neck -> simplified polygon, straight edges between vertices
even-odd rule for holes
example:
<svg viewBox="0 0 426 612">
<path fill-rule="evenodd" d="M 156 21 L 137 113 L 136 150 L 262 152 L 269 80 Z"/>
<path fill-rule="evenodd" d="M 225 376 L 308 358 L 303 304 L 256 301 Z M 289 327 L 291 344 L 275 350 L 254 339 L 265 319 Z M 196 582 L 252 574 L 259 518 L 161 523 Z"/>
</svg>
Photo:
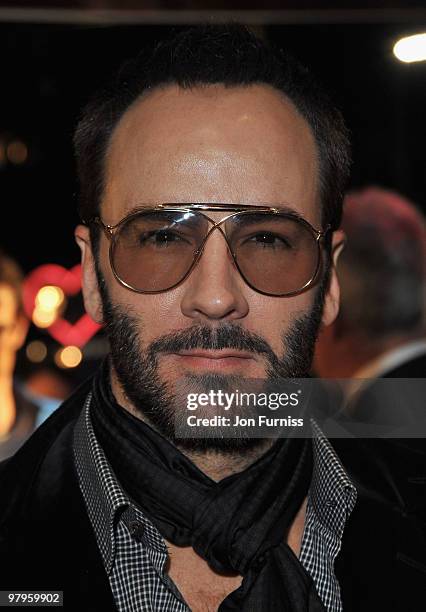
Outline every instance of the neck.
<svg viewBox="0 0 426 612">
<path fill-rule="evenodd" d="M 198 468 L 214 481 L 218 482 L 223 479 L 236 473 L 241 472 L 263 455 L 274 443 L 274 439 L 264 439 L 262 443 L 255 448 L 244 451 L 244 454 L 238 453 L 233 454 L 216 451 L 206 451 L 192 452 L 185 449 L 180 449 Z"/>
<path fill-rule="evenodd" d="M 187 449 L 178 447 L 180 451 L 192 461 L 196 467 L 213 480 L 217 482 L 231 475 L 241 472 L 263 455 L 274 444 L 274 439 L 266 439 L 254 448 L 245 450 L 244 453 L 238 452 L 232 453 L 213 450 L 201 451 L 191 451 Z M 110 380 L 112 392 L 118 404 L 130 413 L 135 417 L 145 422 L 155 429 L 149 420 L 141 414 L 127 397 L 120 384 L 113 368 L 110 369 Z"/>
</svg>

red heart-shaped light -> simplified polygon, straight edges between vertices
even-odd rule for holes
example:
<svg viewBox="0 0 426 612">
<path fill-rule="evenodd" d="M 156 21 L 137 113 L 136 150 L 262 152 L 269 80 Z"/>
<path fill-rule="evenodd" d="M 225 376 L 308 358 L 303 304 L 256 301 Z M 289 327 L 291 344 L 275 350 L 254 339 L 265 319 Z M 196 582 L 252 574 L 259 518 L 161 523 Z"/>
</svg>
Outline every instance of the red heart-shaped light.
<svg viewBox="0 0 426 612">
<path fill-rule="evenodd" d="M 30 273 L 24 281 L 23 290 L 23 299 L 25 312 L 30 319 L 32 319 L 36 297 L 40 289 L 47 285 L 51 285 L 56 286 L 62 289 L 65 295 L 70 296 L 78 294 L 81 290 L 81 265 L 79 264 L 68 270 L 59 265 L 53 264 L 45 264 L 37 268 Z M 101 326 L 94 321 L 86 312 L 76 323 L 72 324 L 64 318 L 58 318 L 47 330 L 50 335 L 61 344 L 65 346 L 70 345 L 81 347 L 85 345 L 97 332 Z"/>
</svg>

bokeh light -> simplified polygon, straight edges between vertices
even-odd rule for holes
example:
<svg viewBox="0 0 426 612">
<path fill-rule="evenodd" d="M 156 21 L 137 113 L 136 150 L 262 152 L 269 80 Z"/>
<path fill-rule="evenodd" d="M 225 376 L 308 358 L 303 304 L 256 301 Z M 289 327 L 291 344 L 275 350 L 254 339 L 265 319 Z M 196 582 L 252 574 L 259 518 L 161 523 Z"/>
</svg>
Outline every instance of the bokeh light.
<svg viewBox="0 0 426 612">
<path fill-rule="evenodd" d="M 39 290 L 35 299 L 35 307 L 32 315 L 32 319 L 35 325 L 40 328 L 46 328 L 51 326 L 57 319 L 60 313 L 60 309 L 64 302 L 65 298 L 63 290 L 59 287 L 51 285 L 46 285 Z"/>
<path fill-rule="evenodd" d="M 57 311 L 45 311 L 41 309 L 36 308 L 33 313 L 32 318 L 33 323 L 38 327 L 43 329 L 49 327 L 56 321 L 57 317 Z"/>
<path fill-rule="evenodd" d="M 414 35 L 400 39 L 393 47 L 393 53 L 401 62 L 408 63 L 417 62 L 426 60 L 426 33 L 423 33 Z"/>
<path fill-rule="evenodd" d="M 36 308 L 46 311 L 51 311 L 59 308 L 64 300 L 64 294 L 63 290 L 59 287 L 51 285 L 48 285 L 43 287 L 38 291 L 35 302 L 36 304 Z"/>
<path fill-rule="evenodd" d="M 28 157 L 28 150 L 27 146 L 23 141 L 16 140 L 9 143 L 6 150 L 6 155 L 9 161 L 15 165 L 19 165 L 25 163 Z"/>
<path fill-rule="evenodd" d="M 26 355 L 29 361 L 36 363 L 40 363 L 46 358 L 47 354 L 47 348 L 45 344 L 41 341 L 36 340 L 29 343 L 26 349 Z"/>
<path fill-rule="evenodd" d="M 55 356 L 55 362 L 59 367 L 64 368 L 73 368 L 78 366 L 81 362 L 83 357 L 82 352 L 77 346 L 70 345 L 62 348 L 58 350 Z"/>
</svg>

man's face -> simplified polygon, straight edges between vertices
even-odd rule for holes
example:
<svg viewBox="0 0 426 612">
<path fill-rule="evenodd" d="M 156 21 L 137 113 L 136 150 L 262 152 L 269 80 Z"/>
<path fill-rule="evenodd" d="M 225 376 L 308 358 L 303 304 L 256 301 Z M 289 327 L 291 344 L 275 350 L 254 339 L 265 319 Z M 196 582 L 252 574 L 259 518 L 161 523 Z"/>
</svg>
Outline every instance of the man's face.
<svg viewBox="0 0 426 612">
<path fill-rule="evenodd" d="M 103 223 L 114 225 L 136 207 L 148 207 L 161 203 L 219 203 L 290 206 L 316 228 L 321 228 L 316 145 L 308 125 L 285 98 L 267 86 L 228 88 L 212 86 L 187 90 L 170 86 L 154 91 L 135 103 L 125 114 L 115 129 L 108 150 L 101 214 Z M 108 313 L 118 322 L 119 313 L 129 316 L 141 355 L 163 338 L 183 337 L 196 328 L 207 329 L 213 335 L 220 329 L 238 329 L 247 337 L 257 337 L 279 360 L 286 357 L 285 335 L 291 332 L 298 321 L 309 319 L 316 297 L 318 286 L 294 297 L 273 297 L 260 294 L 247 285 L 232 262 L 225 240 L 219 231 L 214 231 L 207 242 L 201 259 L 185 281 L 167 292 L 155 294 L 139 294 L 128 290 L 115 280 L 108 261 L 108 240 L 102 234 L 99 255 L 99 268 L 114 312 Z M 211 374 L 264 378 L 271 367 L 271 360 L 265 352 L 237 350 L 230 347 L 217 352 L 206 346 L 200 351 L 158 352 L 155 365 L 158 379 L 172 388 L 181 377 Z M 87 228 L 77 228 L 77 237 L 83 250 L 84 292 L 87 310 L 96 320 L 103 320 L 102 304 L 96 279 Z M 337 310 L 337 285 L 333 276 L 322 313 L 325 324 L 333 319 Z M 121 384 L 115 387 L 113 371 L 113 390 L 125 402 Z M 210 211 L 208 215 L 217 221 L 224 217 L 223 212 Z M 310 363 L 305 363 L 306 371 L 297 373 L 301 376 L 309 370 Z"/>
</svg>

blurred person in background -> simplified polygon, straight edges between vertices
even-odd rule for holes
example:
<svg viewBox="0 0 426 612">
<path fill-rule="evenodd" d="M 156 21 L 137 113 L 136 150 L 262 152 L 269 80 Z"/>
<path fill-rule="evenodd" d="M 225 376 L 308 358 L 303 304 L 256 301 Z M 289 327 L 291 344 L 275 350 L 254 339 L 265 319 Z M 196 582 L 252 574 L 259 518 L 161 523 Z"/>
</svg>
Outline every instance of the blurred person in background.
<svg viewBox="0 0 426 612">
<path fill-rule="evenodd" d="M 58 398 L 48 398 L 39 393 L 34 393 L 14 377 L 17 354 L 25 341 L 29 326 L 29 322 L 23 310 L 21 287 L 22 289 L 23 275 L 17 263 L 5 254 L 0 253 L 0 460 L 7 458 L 15 452 L 31 434 L 34 430 L 60 403 Z"/>
<path fill-rule="evenodd" d="M 341 291 L 341 299 L 339 315 L 332 325 L 321 330 L 316 347 L 314 363 L 315 372 L 323 378 L 356 379 L 348 383 L 346 393 L 350 396 L 363 385 L 362 380 L 373 380 L 378 377 L 421 378 L 426 376 L 426 336 L 425 327 L 426 307 L 425 303 L 426 287 L 426 240 L 425 219 L 412 203 L 396 193 L 376 187 L 368 187 L 362 190 L 348 194 L 345 199 L 342 226 L 348 242 L 339 257 L 338 274 Z"/>
</svg>

